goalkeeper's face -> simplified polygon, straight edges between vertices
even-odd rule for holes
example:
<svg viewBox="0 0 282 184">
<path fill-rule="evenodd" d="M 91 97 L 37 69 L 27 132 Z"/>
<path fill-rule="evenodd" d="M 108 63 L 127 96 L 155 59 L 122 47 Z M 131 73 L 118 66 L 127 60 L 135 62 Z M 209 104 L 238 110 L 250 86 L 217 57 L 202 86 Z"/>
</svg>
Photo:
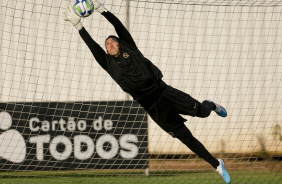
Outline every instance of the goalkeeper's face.
<svg viewBox="0 0 282 184">
<path fill-rule="evenodd" d="M 106 40 L 106 47 L 108 54 L 109 54 L 113 56 L 118 56 L 120 53 L 120 45 L 115 39 L 111 38 L 110 38 Z"/>
</svg>

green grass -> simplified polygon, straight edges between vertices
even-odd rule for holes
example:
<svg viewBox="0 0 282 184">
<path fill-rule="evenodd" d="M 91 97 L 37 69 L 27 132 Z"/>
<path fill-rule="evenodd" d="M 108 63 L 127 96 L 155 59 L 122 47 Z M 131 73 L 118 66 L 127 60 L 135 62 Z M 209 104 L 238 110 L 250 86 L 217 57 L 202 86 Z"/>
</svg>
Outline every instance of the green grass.
<svg viewBox="0 0 282 184">
<path fill-rule="evenodd" d="M 223 184 L 225 183 L 218 174 L 209 172 L 207 173 L 189 173 L 157 172 L 153 172 L 154 175 L 147 176 L 143 175 L 143 172 L 122 172 L 118 171 L 114 172 L 76 171 L 57 172 L 51 171 L 53 172 L 8 172 L 0 173 L 0 184 L 59 184 L 63 183 L 88 184 L 157 184 L 184 184 L 188 183 L 203 184 Z M 243 171 L 241 172 L 231 172 L 232 180 L 232 184 L 236 183 L 237 184 L 282 184 L 282 172 L 249 172 Z"/>
</svg>

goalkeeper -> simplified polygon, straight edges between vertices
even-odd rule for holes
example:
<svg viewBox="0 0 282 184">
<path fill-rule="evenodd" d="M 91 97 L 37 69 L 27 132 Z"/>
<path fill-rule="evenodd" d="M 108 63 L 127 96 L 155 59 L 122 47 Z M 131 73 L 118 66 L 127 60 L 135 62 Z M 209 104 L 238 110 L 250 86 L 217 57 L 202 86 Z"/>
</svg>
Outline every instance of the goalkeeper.
<svg viewBox="0 0 282 184">
<path fill-rule="evenodd" d="M 227 117 L 227 112 L 223 107 L 207 99 L 201 103 L 193 98 L 189 95 L 166 84 L 162 79 L 163 76 L 161 72 L 151 61 L 144 57 L 137 47 L 131 35 L 118 18 L 106 9 L 101 3 L 96 0 L 92 0 L 94 4 L 95 9 L 105 17 L 114 27 L 117 33 L 118 37 L 111 35 L 105 41 L 107 53 L 102 49 L 102 47 L 93 40 L 80 21 L 80 17 L 75 14 L 73 9 L 70 5 L 65 11 L 65 20 L 71 22 L 79 32 L 80 35 L 89 48 L 96 60 L 100 65 L 116 82 L 123 90 L 128 93 L 143 106 L 145 110 L 150 116 L 159 126 L 173 137 L 177 138 L 196 154 L 212 165 L 223 178 L 226 183 L 231 183 L 231 177 L 225 169 L 224 162 L 220 159 L 214 158 L 206 149 L 191 133 L 184 123 L 186 120 L 179 114 L 194 116 L 202 118 L 208 117 L 213 110 L 220 116 Z"/>
</svg>

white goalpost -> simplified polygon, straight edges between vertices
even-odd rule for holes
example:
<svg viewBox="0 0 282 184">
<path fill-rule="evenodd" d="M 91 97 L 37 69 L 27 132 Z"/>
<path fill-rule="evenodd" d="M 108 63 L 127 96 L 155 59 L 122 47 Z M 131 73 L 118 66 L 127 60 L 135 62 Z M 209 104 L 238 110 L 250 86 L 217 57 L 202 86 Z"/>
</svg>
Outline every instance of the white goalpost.
<svg viewBox="0 0 282 184">
<path fill-rule="evenodd" d="M 149 117 L 141 106 L 124 92 L 98 64 L 74 27 L 64 21 L 63 10 L 76 0 L 59 0 L 55 1 L 41 0 L 1 0 L 0 5 L 0 171 L 0 183 L 10 183 L 14 180 L 24 183 L 56 182 L 59 177 L 58 182 L 107 183 L 164 183 L 217 183 L 222 181 L 210 165 L 197 156 L 178 140 L 173 138 L 165 132 Z M 203 119 L 185 116 L 187 126 L 195 137 L 200 140 L 213 155 L 224 160 L 234 183 L 281 183 L 282 151 L 282 50 L 282 2 L 273 0 L 242 1 L 199 0 L 101 0 L 105 7 L 118 17 L 124 24 L 132 35 L 140 51 L 162 71 L 165 83 L 189 94 L 200 101 L 210 99 L 226 107 L 228 114 L 227 118 L 221 118 L 213 112 L 210 117 Z M 96 12 L 81 21 L 94 40 L 103 47 L 107 36 L 116 34 L 114 28 L 101 14 Z"/>
</svg>

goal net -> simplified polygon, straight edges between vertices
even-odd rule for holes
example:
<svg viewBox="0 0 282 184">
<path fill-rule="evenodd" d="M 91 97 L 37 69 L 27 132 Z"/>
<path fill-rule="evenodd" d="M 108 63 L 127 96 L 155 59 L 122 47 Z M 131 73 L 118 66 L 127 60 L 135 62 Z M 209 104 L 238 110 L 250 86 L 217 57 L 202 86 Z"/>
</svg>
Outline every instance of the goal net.
<svg viewBox="0 0 282 184">
<path fill-rule="evenodd" d="M 98 64 L 74 27 L 68 22 L 64 21 L 63 11 L 73 0 L 59 0 L 55 1 L 41 0 L 1 0 L 0 5 L 0 128 L 0 183 L 20 182 L 25 183 L 71 182 L 76 183 L 190 183 L 216 183 L 223 182 L 211 166 L 192 152 L 178 140 L 173 138 L 165 132 L 149 117 L 141 106 L 123 91 Z M 234 182 L 241 183 L 280 183 L 282 179 L 281 169 L 282 141 L 282 64 L 281 60 L 282 36 L 282 2 L 273 0 L 242 1 L 198 0 L 101 0 L 105 7 L 118 17 L 124 24 L 132 35 L 140 51 L 162 71 L 165 83 L 189 94 L 200 101 L 210 99 L 226 107 L 228 114 L 227 118 L 221 118 L 214 113 L 206 119 L 185 116 L 187 126 L 196 138 L 200 140 L 213 155 L 224 160 Z M 101 14 L 94 12 L 92 16 L 82 19 L 83 25 L 97 43 L 104 48 L 105 38 L 116 33 L 113 27 Z"/>
</svg>

